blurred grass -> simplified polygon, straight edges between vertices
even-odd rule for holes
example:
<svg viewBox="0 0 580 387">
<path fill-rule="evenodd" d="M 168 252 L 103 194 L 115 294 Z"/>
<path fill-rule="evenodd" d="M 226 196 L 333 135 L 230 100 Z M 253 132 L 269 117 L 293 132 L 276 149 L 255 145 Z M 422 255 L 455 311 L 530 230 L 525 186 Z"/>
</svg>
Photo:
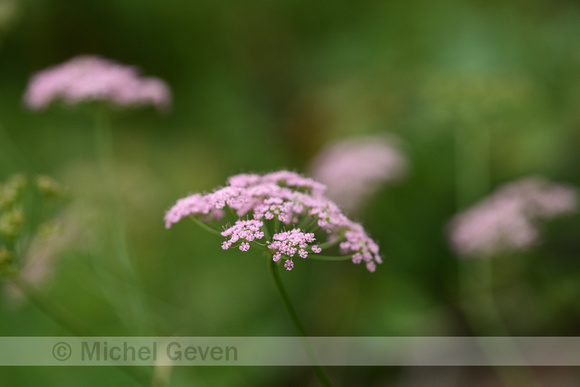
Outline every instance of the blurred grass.
<svg viewBox="0 0 580 387">
<path fill-rule="evenodd" d="M 264 172 L 284 168 L 303 171 L 315 153 L 329 140 L 352 135 L 387 132 L 403 137 L 413 168 L 404 183 L 378 192 L 359 219 L 380 243 L 386 262 L 372 275 L 348 262 L 330 263 L 313 261 L 282 276 L 311 335 L 473 335 L 460 310 L 457 283 L 458 262 L 446 245 L 445 225 L 455 212 L 453 137 L 454 127 L 492 127 L 490 187 L 526 174 L 539 174 L 580 186 L 579 54 L 576 42 L 580 32 L 580 7 L 575 1 L 503 1 L 323 2 L 199 2 L 29 0 L 18 3 L 18 16 L 0 41 L 0 181 L 18 171 L 49 174 L 70 187 L 83 212 L 99 212 L 102 205 L 89 119 L 67 110 L 29 113 L 20 99 L 30 74 L 79 54 L 94 53 L 140 67 L 144 74 L 165 78 L 173 89 L 175 104 L 172 113 L 160 117 L 151 110 L 122 113 L 114 116 L 114 143 L 131 253 L 152 315 L 152 335 L 268 336 L 293 334 L 262 258 L 240 253 L 223 253 L 219 239 L 187 222 L 165 231 L 162 217 L 178 197 L 223 185 L 229 175 L 242 172 Z M 498 276 L 496 295 L 510 331 L 516 335 L 578 335 L 580 312 L 577 304 L 580 245 L 578 216 L 547 225 L 543 246 L 521 258 L 523 268 L 511 272 L 509 260 L 493 262 Z M 88 233 L 84 249 L 62 253 L 54 281 L 43 291 L 101 335 L 131 335 L 131 329 L 106 299 L 107 288 L 114 288 L 114 274 L 95 276 L 102 241 L 92 234 L 90 219 L 80 227 Z M 214 385 L 266 385 L 281 379 L 290 384 L 311 380 L 308 369 L 174 369 L 174 386 L 196 381 Z M 0 380 L 11 385 L 101 383 L 127 385 L 126 375 L 115 369 L 3 369 Z M 1 335 L 64 335 L 68 334 L 27 303 L 16 307 L 2 300 Z M 405 380 L 397 370 L 334 370 L 330 372 L 346 382 L 355 375 L 369 384 Z"/>
</svg>

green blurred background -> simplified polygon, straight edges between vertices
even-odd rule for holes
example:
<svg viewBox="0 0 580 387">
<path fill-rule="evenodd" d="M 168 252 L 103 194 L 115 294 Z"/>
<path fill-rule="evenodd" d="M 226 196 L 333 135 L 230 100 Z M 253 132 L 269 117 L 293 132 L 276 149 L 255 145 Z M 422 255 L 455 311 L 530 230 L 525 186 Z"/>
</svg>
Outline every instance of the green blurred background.
<svg viewBox="0 0 580 387">
<path fill-rule="evenodd" d="M 248 254 L 221 251 L 221 240 L 185 221 L 165 231 L 162 215 L 179 197 L 223 185 L 229 175 L 244 172 L 266 172 L 286 168 L 304 173 L 313 157 L 328 141 L 359 135 L 391 133 L 403 139 L 411 168 L 403 183 L 380 190 L 357 217 L 381 246 L 385 262 L 373 275 L 348 262 L 311 261 L 281 274 L 311 336 L 432 336 L 498 335 L 496 328 L 472 323 L 463 306 L 477 302 L 461 292 L 459 273 L 477 270 L 481 262 L 460 262 L 447 245 L 445 226 L 458 209 L 455 184 L 454 130 L 467 130 L 475 140 L 480 129 L 491 133 L 488 182 L 473 181 L 472 204 L 503 182 L 535 173 L 580 187 L 580 2 L 570 0 L 450 1 L 287 1 L 21 0 L 0 0 L 0 181 L 17 172 L 50 175 L 70 188 L 73 197 L 63 223 L 74 230 L 70 243 L 56 253 L 53 278 L 40 286 L 43 293 L 101 336 L 136 335 L 115 273 L 102 236 L 96 230 L 103 202 L 89 116 L 57 109 L 35 114 L 26 110 L 21 99 L 31 74 L 81 54 L 94 54 L 139 67 L 143 74 L 165 79 L 173 91 L 174 105 L 170 114 L 159 115 L 152 109 L 118 113 L 113 116 L 115 154 L 131 256 L 150 317 L 144 325 L 148 335 L 215 336 L 287 336 L 295 335 L 262 258 Z M 489 263 L 494 273 L 492 292 L 506 330 L 512 335 L 580 336 L 580 217 L 574 215 L 543 225 L 543 242 L 535 251 Z M 437 380 L 446 385 L 496 385 L 502 382 L 495 369 L 329 368 L 330 377 L 340 385 L 430 385 Z M 171 369 L 171 385 L 317 385 L 309 368 L 192 368 Z M 136 383 L 118 368 L 0 368 L 2 385 L 132 385 Z M 70 334 L 28 302 L 14 302 L 4 287 L 0 309 L 0 336 L 57 336 Z M 580 374 L 576 369 L 532 370 L 539 381 L 580 382 Z"/>
</svg>

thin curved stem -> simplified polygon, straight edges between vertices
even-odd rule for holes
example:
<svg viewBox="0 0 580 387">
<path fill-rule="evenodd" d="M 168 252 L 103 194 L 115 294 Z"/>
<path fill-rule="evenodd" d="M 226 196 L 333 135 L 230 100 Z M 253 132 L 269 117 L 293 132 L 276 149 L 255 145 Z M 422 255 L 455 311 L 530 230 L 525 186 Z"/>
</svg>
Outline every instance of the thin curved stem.
<svg viewBox="0 0 580 387">
<path fill-rule="evenodd" d="M 286 310 L 295 329 L 299 335 L 305 338 L 307 337 L 306 331 L 303 325 L 300 321 L 294 307 L 284 286 L 280 277 L 276 263 L 272 260 L 270 255 L 268 255 L 269 259 L 268 258 L 270 272 L 273 278 Z M 316 375 L 322 385 L 327 386 L 332 386 L 330 380 L 321 366 L 316 363 L 314 363 L 313 367 Z M 312 356 L 308 343 L 305 343 L 306 348 Z"/>
<path fill-rule="evenodd" d="M 352 255 L 342 256 L 328 256 L 313 254 L 308 254 L 308 259 L 318 260 L 335 261 L 341 261 L 348 260 L 352 259 Z"/>
<path fill-rule="evenodd" d="M 269 264 L 269 268 L 275 283 L 278 291 L 282 299 L 285 308 L 295 329 L 300 336 L 307 336 L 306 332 L 303 326 L 298 317 L 294 307 L 284 286 L 280 277 L 276 263 L 272 259 L 268 259 Z"/>
<path fill-rule="evenodd" d="M 491 132 L 489 127 L 485 125 L 477 128 L 469 124 L 461 126 L 456 126 L 454 132 L 456 199 L 457 210 L 464 210 L 477 199 L 489 191 L 490 181 L 490 170 Z M 509 329 L 505 324 L 493 295 L 493 282 L 492 263 L 485 260 L 481 262 L 459 262 L 458 279 L 461 294 L 465 297 L 462 307 L 468 322 L 476 334 L 487 333 L 491 328 L 499 335 L 510 338 Z M 530 371 L 526 367 L 513 373 L 511 369 L 497 368 L 500 378 L 510 385 L 525 380 L 525 385 L 536 386 L 537 382 Z M 520 356 L 514 343 L 508 339 L 509 346 L 507 350 L 515 356 Z M 485 349 L 485 342 L 481 342 Z"/>
<path fill-rule="evenodd" d="M 270 232 L 268 226 L 266 222 L 264 222 L 264 224 L 261 228 L 261 229 L 264 234 L 264 239 L 265 241 L 269 241 L 271 238 Z"/>
<path fill-rule="evenodd" d="M 455 173 L 456 207 L 462 211 L 483 195 L 489 192 L 490 181 L 490 176 L 489 167 L 491 134 L 489 128 L 484 125 L 482 127 L 474 128 L 469 125 L 464 126 L 455 126 L 454 131 Z"/>
<path fill-rule="evenodd" d="M 324 249 L 323 250 L 334 246 L 339 244 L 340 242 L 340 240 L 336 240 L 338 241 L 327 242 L 321 243 L 317 246 L 322 249 Z"/>
<path fill-rule="evenodd" d="M 205 230 L 215 235 L 221 235 L 221 232 L 217 229 L 214 228 L 200 220 L 194 216 L 190 216 L 190 219 L 192 219 L 192 221 Z"/>
<path fill-rule="evenodd" d="M 110 236 L 112 240 L 122 275 L 127 283 L 126 289 L 129 307 L 134 319 L 132 323 L 142 334 L 146 322 L 145 306 L 138 290 L 138 283 L 136 274 L 130 258 L 126 241 L 126 235 L 124 223 L 122 215 L 122 204 L 115 173 L 111 128 L 107 112 L 99 111 L 95 115 L 95 143 L 98 161 L 100 166 L 104 181 L 104 185 L 106 190 L 105 194 L 108 206 L 108 216 Z"/>
<path fill-rule="evenodd" d="M 250 243 L 250 247 L 258 252 L 265 252 L 269 250 L 267 246 L 262 244 L 255 241 L 254 241 Z"/>
<path fill-rule="evenodd" d="M 460 274 L 459 280 L 463 296 L 462 305 L 468 323 L 476 334 L 490 334 L 494 336 L 502 336 L 506 338 L 504 352 L 513 358 L 521 359 L 523 355 L 519 351 L 515 342 L 512 337 L 493 296 L 493 282 L 492 263 L 488 260 L 481 262 L 462 261 L 459 268 Z M 508 385 L 515 385 L 520 384 L 528 386 L 539 386 L 538 382 L 532 372 L 526 367 L 519 367 L 515 369 L 496 367 L 499 377 Z M 483 339 L 480 343 L 485 353 L 488 351 L 487 342 Z"/>
</svg>

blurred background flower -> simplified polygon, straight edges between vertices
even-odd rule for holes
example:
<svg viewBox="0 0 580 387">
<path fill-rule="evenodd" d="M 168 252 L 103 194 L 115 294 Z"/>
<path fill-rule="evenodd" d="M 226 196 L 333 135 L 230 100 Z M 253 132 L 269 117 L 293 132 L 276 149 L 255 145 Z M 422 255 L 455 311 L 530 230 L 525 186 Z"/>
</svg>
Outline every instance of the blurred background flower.
<svg viewBox="0 0 580 387">
<path fill-rule="evenodd" d="M 538 177 L 526 178 L 504 185 L 491 195 L 464 212 L 455 216 L 451 222 L 450 241 L 455 252 L 461 256 L 480 257 L 488 257 L 528 250 L 539 242 L 540 237 L 537 222 L 576 211 L 577 203 L 577 191 L 569 186 L 555 184 Z"/>
<path fill-rule="evenodd" d="M 326 195 L 334 201 L 348 213 L 360 210 L 366 200 L 380 189 L 383 184 L 390 182 L 395 182 L 403 177 L 408 167 L 407 159 L 397 147 L 395 138 L 384 136 L 377 136 L 373 137 L 351 138 L 329 144 L 316 155 L 309 169 L 309 173 L 315 180 L 319 181 L 327 186 Z"/>
<path fill-rule="evenodd" d="M 38 110 L 46 108 L 54 101 L 62 101 L 67 105 L 74 105 L 84 102 L 105 102 L 114 107 L 130 107 L 148 105 L 152 105 L 161 110 L 168 108 L 171 103 L 171 96 L 168 86 L 162 81 L 156 78 L 143 78 L 138 75 L 135 68 L 118 64 L 106 59 L 95 56 L 78 56 L 64 63 L 39 72 L 32 77 L 24 96 L 24 101 L 31 110 Z"/>
</svg>

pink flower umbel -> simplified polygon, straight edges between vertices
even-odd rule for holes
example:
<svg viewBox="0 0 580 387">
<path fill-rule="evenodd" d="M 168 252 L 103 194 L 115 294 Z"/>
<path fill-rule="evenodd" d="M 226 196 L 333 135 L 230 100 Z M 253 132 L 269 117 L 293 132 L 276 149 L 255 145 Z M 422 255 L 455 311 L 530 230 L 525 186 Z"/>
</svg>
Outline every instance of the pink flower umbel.
<svg viewBox="0 0 580 387">
<path fill-rule="evenodd" d="M 366 137 L 344 140 L 331 145 L 320 152 L 311 164 L 310 172 L 314 179 L 323 183 L 328 187 L 327 196 L 333 200 L 345 210 L 350 212 L 359 209 L 364 201 L 381 187 L 384 183 L 400 179 L 407 170 L 407 160 L 400 150 L 394 146 L 394 142 L 379 136 L 375 137 Z"/>
<path fill-rule="evenodd" d="M 469 257 L 489 257 L 512 252 L 527 250 L 539 241 L 539 233 L 535 224 L 538 220 L 547 219 L 575 211 L 577 204 L 577 193 L 572 187 L 550 183 L 543 179 L 536 177 L 522 179 L 505 185 L 490 196 L 463 213 L 457 215 L 451 222 L 450 242 L 453 248 L 460 256 Z"/>
<path fill-rule="evenodd" d="M 277 233 L 273 237 L 274 242 L 268 242 L 268 248 L 274 250 L 273 260 L 278 261 L 283 255 L 286 259 L 286 265 L 287 270 L 291 270 L 293 266 L 292 260 L 293 257 L 298 253 L 299 257 L 304 258 L 308 257 L 308 244 L 315 241 L 314 233 L 303 233 L 298 227 L 290 231 Z M 310 248 L 311 252 L 322 251 L 314 245 L 315 249 Z"/>
<path fill-rule="evenodd" d="M 171 93 L 166 83 L 159 79 L 150 77 L 140 77 L 136 68 L 119 64 L 97 56 L 79 56 L 59 65 L 44 70 L 34 75 L 30 81 L 24 97 L 25 104 L 32 110 L 38 110 L 46 108 L 55 101 L 61 101 L 67 105 L 75 105 L 85 102 L 107 102 L 113 107 L 133 107 L 151 105 L 161 110 L 166 109 L 171 105 Z"/>
<path fill-rule="evenodd" d="M 179 200 L 165 215 L 166 229 L 186 217 L 191 217 L 207 226 L 219 221 L 223 221 L 227 214 L 235 214 L 234 226 L 226 226 L 221 235 L 227 238 L 221 246 L 226 250 L 236 244 L 241 251 L 247 251 L 251 248 L 269 253 L 274 261 L 285 260 L 285 269 L 290 270 L 294 267 L 294 258 L 311 258 L 325 250 L 337 245 L 340 254 L 358 264 L 364 261 L 367 268 L 371 272 L 376 269 L 376 265 L 382 262 L 377 244 L 368 236 L 361 225 L 351 221 L 343 214 L 336 204 L 324 196 L 325 185 L 290 171 L 281 171 L 263 175 L 251 174 L 242 174 L 230 177 L 226 186 L 207 194 L 194 194 Z"/>
<path fill-rule="evenodd" d="M 263 226 L 263 222 L 254 220 L 245 220 L 247 221 L 237 220 L 235 225 L 226 229 L 226 230 L 220 234 L 225 237 L 230 237 L 230 239 L 222 243 L 222 248 L 225 250 L 229 249 L 231 245 L 241 240 L 243 240 L 240 245 L 240 250 L 244 251 L 248 251 L 250 246 L 248 242 L 252 242 L 256 239 L 261 239 L 264 237 L 264 233 L 259 229 Z"/>
</svg>

